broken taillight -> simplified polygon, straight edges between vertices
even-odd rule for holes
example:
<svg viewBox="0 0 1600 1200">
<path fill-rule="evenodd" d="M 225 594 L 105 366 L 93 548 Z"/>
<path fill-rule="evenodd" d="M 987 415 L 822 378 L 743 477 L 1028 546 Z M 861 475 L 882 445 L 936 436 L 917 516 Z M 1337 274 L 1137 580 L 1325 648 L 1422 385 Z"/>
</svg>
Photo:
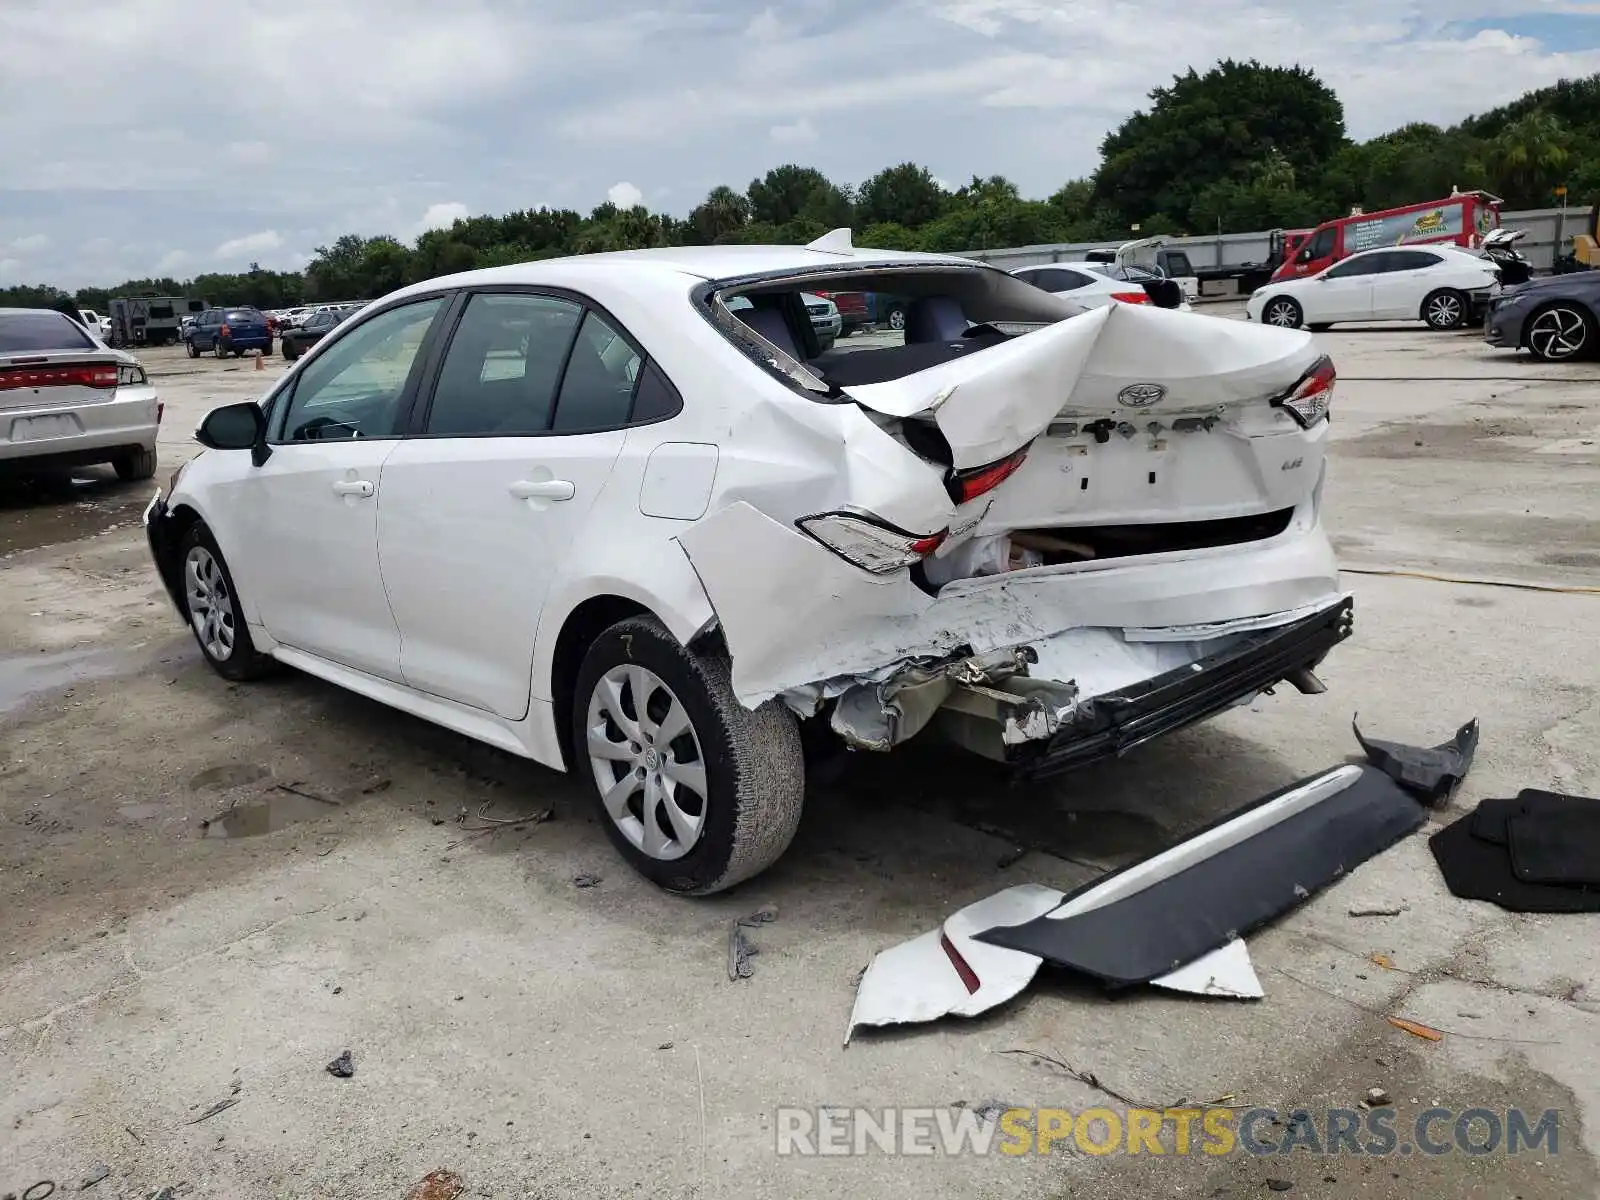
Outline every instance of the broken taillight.
<svg viewBox="0 0 1600 1200">
<path fill-rule="evenodd" d="M 795 523 L 801 530 L 853 565 L 875 574 L 887 574 L 916 564 L 937 549 L 947 535 L 947 529 L 926 536 L 900 530 L 867 514 L 835 512 L 802 518 Z"/>
<path fill-rule="evenodd" d="M 1325 355 L 1320 357 L 1289 392 L 1273 401 L 1274 405 L 1287 410 L 1300 426 L 1308 429 L 1328 416 L 1337 375 L 1331 359 Z"/>
<path fill-rule="evenodd" d="M 1142 290 L 1131 292 L 1112 292 L 1112 299 L 1120 302 L 1132 304 L 1148 304 L 1152 302 L 1148 292 Z"/>
<path fill-rule="evenodd" d="M 947 490 L 952 500 L 959 505 L 979 497 L 991 491 L 1021 468 L 1029 450 L 1026 446 L 1007 457 L 985 466 L 951 472 L 946 481 Z"/>
</svg>

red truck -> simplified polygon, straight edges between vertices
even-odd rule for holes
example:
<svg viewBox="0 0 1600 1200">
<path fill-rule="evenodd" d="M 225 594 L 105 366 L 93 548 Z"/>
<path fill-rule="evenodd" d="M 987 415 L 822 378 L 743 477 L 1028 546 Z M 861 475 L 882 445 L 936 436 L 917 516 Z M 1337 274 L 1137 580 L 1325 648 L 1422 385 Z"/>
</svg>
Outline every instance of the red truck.
<svg viewBox="0 0 1600 1200">
<path fill-rule="evenodd" d="M 1270 279 L 1274 282 L 1315 274 L 1352 253 L 1383 246 L 1430 243 L 1448 243 L 1471 249 L 1479 248 L 1485 235 L 1499 227 L 1501 199 L 1483 191 L 1460 192 L 1444 199 L 1367 213 L 1360 213 L 1323 223 L 1311 231 L 1296 231 L 1286 234 L 1283 258 Z"/>
</svg>

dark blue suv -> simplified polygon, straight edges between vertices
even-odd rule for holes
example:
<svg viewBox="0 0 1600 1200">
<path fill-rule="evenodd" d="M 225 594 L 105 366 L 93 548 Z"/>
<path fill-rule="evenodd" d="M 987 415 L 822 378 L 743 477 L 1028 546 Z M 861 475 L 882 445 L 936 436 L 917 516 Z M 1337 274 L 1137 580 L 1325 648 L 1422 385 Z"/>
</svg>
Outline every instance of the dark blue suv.
<svg viewBox="0 0 1600 1200">
<path fill-rule="evenodd" d="M 245 307 L 209 308 L 200 313 L 184 335 L 189 357 L 193 358 L 209 351 L 221 359 L 229 354 L 242 355 L 249 351 L 259 351 L 265 355 L 271 355 L 273 341 L 272 332 L 265 315 L 255 308 Z"/>
</svg>

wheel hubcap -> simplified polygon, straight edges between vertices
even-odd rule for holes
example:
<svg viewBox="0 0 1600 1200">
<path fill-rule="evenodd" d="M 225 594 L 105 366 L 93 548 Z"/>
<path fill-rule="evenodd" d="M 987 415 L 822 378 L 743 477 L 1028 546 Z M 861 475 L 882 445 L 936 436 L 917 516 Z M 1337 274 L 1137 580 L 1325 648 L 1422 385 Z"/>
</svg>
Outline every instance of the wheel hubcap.
<svg viewBox="0 0 1600 1200">
<path fill-rule="evenodd" d="M 1582 315 L 1572 310 L 1554 309 L 1539 315 L 1534 321 L 1529 332 L 1529 344 L 1545 358 L 1555 359 L 1571 357 L 1581 350 L 1586 339 L 1587 331 Z"/>
<path fill-rule="evenodd" d="M 898 330 L 902 330 L 905 325 L 905 317 L 903 312 L 897 310 L 890 314 L 889 323 L 891 329 Z"/>
<path fill-rule="evenodd" d="M 1299 324 L 1294 309 L 1290 304 L 1280 303 L 1269 307 L 1267 315 L 1268 322 L 1274 325 L 1282 327 L 1292 327 Z"/>
<path fill-rule="evenodd" d="M 196 546 L 189 551 L 185 561 L 185 583 L 187 604 L 192 625 L 203 648 L 214 659 L 225 661 L 231 656 L 235 642 L 235 617 L 232 599 L 220 566 L 211 553 L 204 546 Z"/>
<path fill-rule="evenodd" d="M 596 684 L 587 706 L 587 751 L 605 811 L 630 844 L 652 859 L 670 861 L 685 856 L 702 836 L 707 809 L 707 774 L 698 738 L 683 704 L 659 677 L 643 666 L 627 664 L 611 668 Z"/>
<path fill-rule="evenodd" d="M 1436 325 L 1454 325 L 1460 318 L 1460 305 L 1453 297 L 1438 297 L 1432 303 L 1430 312 Z"/>
</svg>

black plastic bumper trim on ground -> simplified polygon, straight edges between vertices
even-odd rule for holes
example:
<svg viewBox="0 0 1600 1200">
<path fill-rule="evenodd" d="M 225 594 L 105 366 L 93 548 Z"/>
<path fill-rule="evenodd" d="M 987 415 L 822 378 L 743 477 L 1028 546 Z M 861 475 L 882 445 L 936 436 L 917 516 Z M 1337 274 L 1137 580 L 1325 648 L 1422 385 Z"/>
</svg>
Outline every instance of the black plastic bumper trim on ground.
<svg viewBox="0 0 1600 1200">
<path fill-rule="evenodd" d="M 1348 786 L 1218 852 L 1121 899 L 1074 916 L 1054 919 L 1046 915 L 1016 926 L 995 928 L 975 934 L 980 941 L 1040 957 L 1051 963 L 1080 971 L 1117 988 L 1147 983 L 1197 959 L 1271 921 L 1423 825 L 1425 809 L 1380 770 L 1362 766 L 1359 777 Z M 1300 780 L 1232 813 L 1195 838 L 1321 777 L 1327 772 Z M 1063 903 L 1090 889 L 1103 886 L 1111 876 L 1102 876 L 1069 895 Z"/>
<path fill-rule="evenodd" d="M 1045 747 L 1021 747 L 1011 765 L 1019 779 L 1039 779 L 1102 759 L 1117 757 L 1150 740 L 1212 716 L 1239 701 L 1285 680 L 1297 670 L 1314 668 L 1332 648 L 1351 634 L 1354 601 L 1348 597 L 1292 625 L 1251 635 L 1243 644 L 1119 691 L 1085 701 Z"/>
</svg>

